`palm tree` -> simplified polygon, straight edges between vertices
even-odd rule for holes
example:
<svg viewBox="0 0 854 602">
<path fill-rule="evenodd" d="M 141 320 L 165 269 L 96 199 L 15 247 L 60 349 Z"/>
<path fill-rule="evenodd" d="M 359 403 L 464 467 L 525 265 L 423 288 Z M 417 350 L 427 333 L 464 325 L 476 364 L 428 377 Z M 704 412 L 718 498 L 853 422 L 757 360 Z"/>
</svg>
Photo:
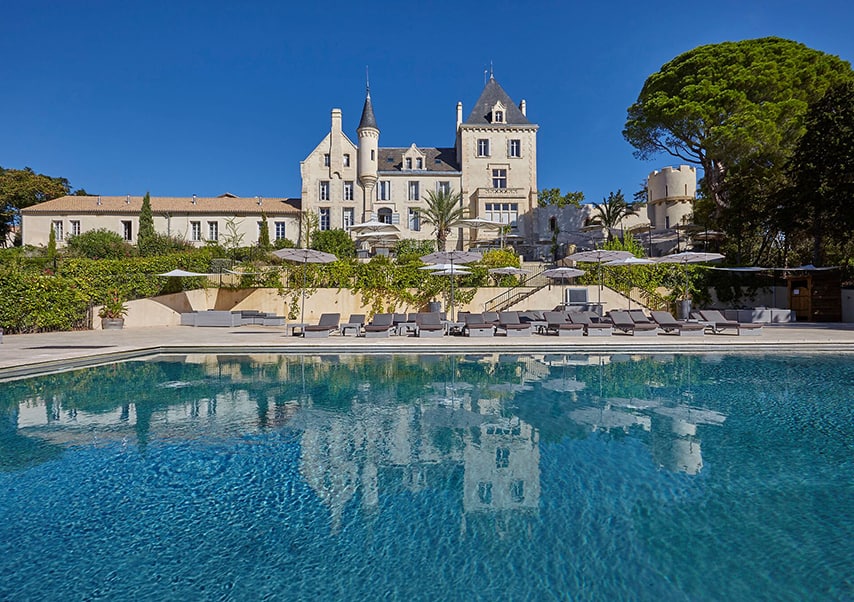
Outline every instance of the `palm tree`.
<svg viewBox="0 0 854 602">
<path fill-rule="evenodd" d="M 424 222 L 433 226 L 436 233 L 437 251 L 444 251 L 448 235 L 455 224 L 466 217 L 465 210 L 460 206 L 461 198 L 461 193 L 455 193 L 450 190 L 441 189 L 437 192 L 429 190 L 424 198 L 427 204 L 427 208 L 421 212 L 421 218 Z"/>
<path fill-rule="evenodd" d="M 625 201 L 623 194 L 619 188 L 616 193 L 611 192 L 607 198 L 603 199 L 603 203 L 594 203 L 596 214 L 588 220 L 588 224 L 601 226 L 603 228 L 607 229 L 607 241 L 613 240 L 612 230 L 618 227 L 622 220 L 630 215 L 636 214 L 637 210 L 633 205 L 629 204 Z"/>
</svg>

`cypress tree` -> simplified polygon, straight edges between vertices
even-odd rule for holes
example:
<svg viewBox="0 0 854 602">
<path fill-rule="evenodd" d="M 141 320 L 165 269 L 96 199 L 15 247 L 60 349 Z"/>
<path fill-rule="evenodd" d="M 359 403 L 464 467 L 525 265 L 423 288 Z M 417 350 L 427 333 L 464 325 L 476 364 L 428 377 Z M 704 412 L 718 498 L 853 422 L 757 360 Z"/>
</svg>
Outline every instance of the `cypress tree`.
<svg viewBox="0 0 854 602">
<path fill-rule="evenodd" d="M 153 254 L 155 245 L 156 233 L 154 227 L 153 218 L 150 201 L 150 196 L 147 191 L 143 199 L 139 220 L 138 246 L 141 256 Z"/>
</svg>

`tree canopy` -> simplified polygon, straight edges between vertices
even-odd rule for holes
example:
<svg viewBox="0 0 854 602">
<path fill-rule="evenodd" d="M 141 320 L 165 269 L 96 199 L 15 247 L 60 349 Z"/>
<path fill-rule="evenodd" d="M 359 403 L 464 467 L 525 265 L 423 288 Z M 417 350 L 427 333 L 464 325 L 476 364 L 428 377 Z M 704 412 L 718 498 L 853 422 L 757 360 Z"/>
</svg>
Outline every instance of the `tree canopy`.
<svg viewBox="0 0 854 602">
<path fill-rule="evenodd" d="M 790 40 L 771 37 L 767 38 L 700 46 L 673 59 L 647 79 L 636 102 L 629 108 L 623 136 L 636 148 L 636 156 L 647 160 L 661 151 L 703 168 L 705 190 L 719 211 L 729 205 L 726 179 L 728 172 L 740 169 L 781 171 L 804 130 L 804 117 L 809 104 L 818 100 L 831 86 L 854 78 L 850 65 L 845 61 Z"/>
<path fill-rule="evenodd" d="M 788 166 L 789 185 L 779 195 L 780 228 L 796 242 L 799 236 L 805 238 L 811 246 L 812 263 L 823 265 L 828 237 L 844 244 L 854 242 L 854 146 L 854 83 L 845 83 L 832 88 L 818 101 L 809 107 L 805 121 L 806 132 L 798 143 Z M 837 252 L 835 260 L 844 258 L 846 252 Z"/>
<path fill-rule="evenodd" d="M 590 219 L 588 223 L 591 225 L 597 225 L 607 229 L 607 241 L 613 240 L 613 230 L 619 226 L 622 220 L 630 215 L 635 214 L 636 210 L 631 204 L 627 203 L 621 190 L 615 192 L 610 192 L 608 197 L 603 199 L 602 203 L 593 203 L 595 209 L 595 213 Z"/>
<path fill-rule="evenodd" d="M 70 193 L 71 188 L 67 178 L 53 177 L 37 173 L 29 167 L 22 169 L 5 169 L 0 166 L 0 241 L 5 241 L 8 234 L 12 227 L 19 222 L 20 210 L 39 203 L 61 197 Z"/>
<path fill-rule="evenodd" d="M 580 207 L 584 199 L 584 193 L 580 191 L 572 191 L 562 194 L 560 188 L 541 189 L 538 193 L 538 207 L 544 207 L 548 206 L 565 207 L 569 206 Z"/>
</svg>

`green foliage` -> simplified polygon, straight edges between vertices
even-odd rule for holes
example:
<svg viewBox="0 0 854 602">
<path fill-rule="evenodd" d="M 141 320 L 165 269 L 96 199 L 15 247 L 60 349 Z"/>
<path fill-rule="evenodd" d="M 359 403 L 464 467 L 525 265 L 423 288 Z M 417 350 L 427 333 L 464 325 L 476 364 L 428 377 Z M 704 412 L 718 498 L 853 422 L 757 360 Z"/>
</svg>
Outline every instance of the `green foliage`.
<svg viewBox="0 0 854 602">
<path fill-rule="evenodd" d="M 551 188 L 547 189 L 543 189 L 538 192 L 538 207 L 554 206 L 559 207 L 580 207 L 585 198 L 583 192 L 579 191 L 572 191 L 562 194 L 560 188 Z"/>
<path fill-rule="evenodd" d="M 288 238 L 281 238 L 276 240 L 273 244 L 273 248 L 277 250 L 285 248 L 296 248 L 296 244 Z"/>
<path fill-rule="evenodd" d="M 319 231 L 319 214 L 315 212 L 306 210 L 301 212 L 300 242 L 304 248 L 312 248 L 311 245 L 314 234 Z"/>
<path fill-rule="evenodd" d="M 719 211 L 729 205 L 726 181 L 729 173 L 745 166 L 779 172 L 804 130 L 804 118 L 808 104 L 818 100 L 831 85 L 852 80 L 851 67 L 847 62 L 792 41 L 771 37 L 701 46 L 676 57 L 647 79 L 637 100 L 629 109 L 623 135 L 636 149 L 635 155 L 646 160 L 662 151 L 687 162 L 702 166 L 705 173 L 703 184 Z"/>
<path fill-rule="evenodd" d="M 240 226 L 244 220 L 238 221 L 236 216 L 225 220 L 225 231 L 222 240 L 222 246 L 230 257 L 234 258 L 237 249 L 243 245 L 244 233 L 240 232 Z"/>
<path fill-rule="evenodd" d="M 13 224 L 17 223 L 20 218 L 20 210 L 33 205 L 67 195 L 71 189 L 67 179 L 35 173 L 30 167 L 26 167 L 22 170 L 14 169 L 5 169 L 0 166 L 0 239 L 5 240 Z"/>
<path fill-rule="evenodd" d="M 117 291 L 114 290 L 109 292 L 108 296 L 103 302 L 103 304 L 98 314 L 102 319 L 116 319 L 123 318 L 127 312 L 127 307 Z"/>
<path fill-rule="evenodd" d="M 154 225 L 149 192 L 146 192 L 142 202 L 139 218 L 138 245 L 139 255 L 146 256 L 154 254 L 153 246 L 156 233 Z"/>
<path fill-rule="evenodd" d="M 487 269 L 506 267 L 519 267 L 520 263 L 519 258 L 513 249 L 492 249 L 485 252 L 479 264 Z"/>
<path fill-rule="evenodd" d="M 350 258 L 355 256 L 355 245 L 349 234 L 345 231 L 340 229 L 333 229 L 331 230 L 319 231 L 314 234 L 311 248 L 316 250 L 334 254 L 340 259 Z"/>
<path fill-rule="evenodd" d="M 258 245 L 261 250 L 267 253 L 272 250 L 272 246 L 270 238 L 269 227 L 266 213 L 263 213 L 261 222 Z"/>
<path fill-rule="evenodd" d="M 88 231 L 68 238 L 66 249 L 69 256 L 93 259 L 114 259 L 130 257 L 135 254 L 134 248 L 129 244 L 117 233 L 102 228 Z"/>
<path fill-rule="evenodd" d="M 87 327 L 87 310 L 89 306 L 90 297 L 77 279 L 43 275 L 38 273 L 19 270 L 3 265 L 0 269 L 0 327 L 7 333 L 27 333 L 78 329 Z"/>
<path fill-rule="evenodd" d="M 191 243 L 180 237 L 158 233 L 154 233 L 148 243 L 148 255 L 152 256 L 173 254 L 184 251 L 190 251 L 195 248 Z"/>
<path fill-rule="evenodd" d="M 435 251 L 435 243 L 430 240 L 400 239 L 392 249 L 398 263 L 403 264 L 414 262 L 420 262 L 420 257 L 431 253 Z"/>
<path fill-rule="evenodd" d="M 445 250 L 447 238 L 453 226 L 465 217 L 465 211 L 461 206 L 461 193 L 443 190 L 437 191 L 430 190 L 424 198 L 428 206 L 421 213 L 422 222 L 433 226 L 436 234 L 437 249 L 441 252 Z"/>
<path fill-rule="evenodd" d="M 800 252 L 798 263 L 810 263 L 823 266 L 829 250 L 832 255 L 835 241 L 839 249 L 854 241 L 854 139 L 854 84 L 846 83 L 830 89 L 824 97 L 809 107 L 805 120 L 806 132 L 798 143 L 787 169 L 790 183 L 778 196 L 781 217 L 780 227 L 791 241 L 803 240 L 807 248 Z M 834 264 L 852 257 L 837 253 L 832 259 Z"/>
<path fill-rule="evenodd" d="M 47 259 L 50 263 L 55 260 L 57 255 L 57 249 L 56 234 L 55 229 L 51 226 L 49 234 L 49 239 L 47 247 Z"/>
<path fill-rule="evenodd" d="M 624 218 L 636 213 L 636 209 L 625 201 L 623 193 L 619 189 L 616 193 L 610 192 L 608 197 L 603 199 L 603 203 L 594 203 L 595 213 L 588 223 L 591 225 L 597 225 L 607 229 L 607 240 L 612 241 L 614 237 L 612 231 L 618 227 Z"/>
</svg>

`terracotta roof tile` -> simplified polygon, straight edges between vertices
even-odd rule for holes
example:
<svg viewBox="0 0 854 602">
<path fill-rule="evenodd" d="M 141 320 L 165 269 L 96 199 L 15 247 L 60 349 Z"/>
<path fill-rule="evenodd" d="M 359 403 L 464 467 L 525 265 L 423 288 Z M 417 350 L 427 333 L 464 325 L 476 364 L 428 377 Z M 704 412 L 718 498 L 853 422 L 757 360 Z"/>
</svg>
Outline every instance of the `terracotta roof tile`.
<svg viewBox="0 0 854 602">
<path fill-rule="evenodd" d="M 236 215 L 247 214 L 288 215 L 298 216 L 302 199 L 261 197 L 260 206 L 258 197 L 235 197 L 231 196 L 209 197 L 196 197 L 194 202 L 193 197 L 152 197 L 150 199 L 152 211 L 155 215 L 164 213 L 181 214 L 219 214 Z M 137 214 L 141 211 L 143 196 L 73 196 L 69 195 L 41 203 L 22 210 L 22 214 L 48 214 L 71 213 L 94 214 Z"/>
</svg>

